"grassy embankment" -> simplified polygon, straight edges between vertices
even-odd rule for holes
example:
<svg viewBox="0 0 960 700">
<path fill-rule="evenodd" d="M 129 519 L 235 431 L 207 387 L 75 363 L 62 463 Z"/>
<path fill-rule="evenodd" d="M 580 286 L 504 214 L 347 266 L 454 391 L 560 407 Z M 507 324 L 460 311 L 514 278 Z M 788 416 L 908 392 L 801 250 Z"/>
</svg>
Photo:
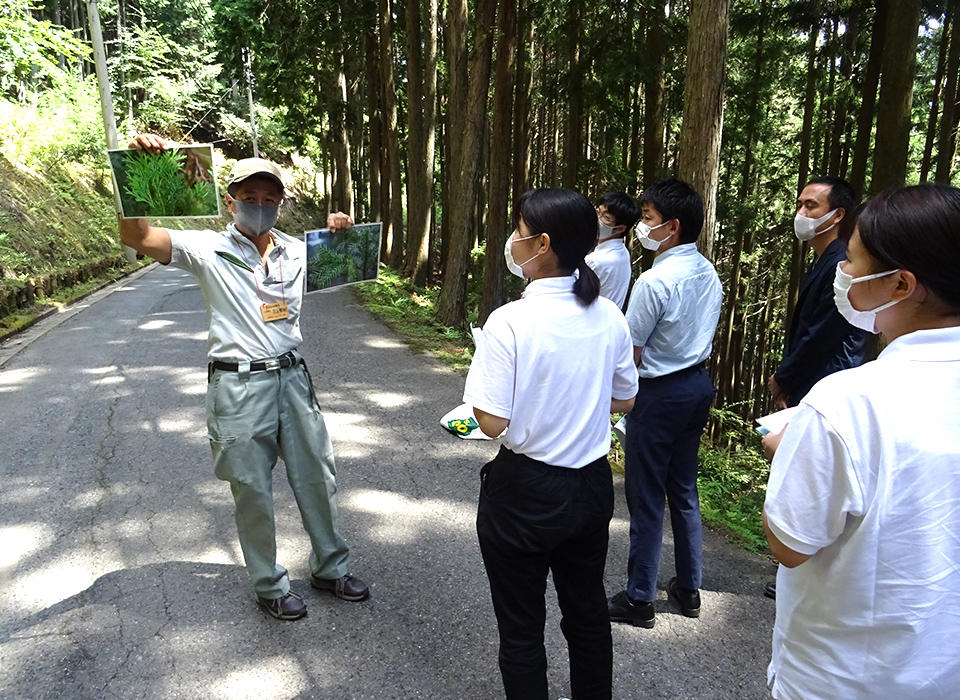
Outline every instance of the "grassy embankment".
<svg viewBox="0 0 960 700">
<path fill-rule="evenodd" d="M 760 516 L 769 468 L 760 451 L 759 437 L 750 426 L 731 414 L 714 412 L 714 420 L 720 424 L 718 444 L 703 444 L 700 451 L 700 469 L 699 486 L 702 514 L 705 522 L 727 534 L 749 550 L 756 552 L 767 552 Z M 381 267 L 380 280 L 354 286 L 358 298 L 365 307 L 388 324 L 416 350 L 433 352 L 448 364 L 465 374 L 473 357 L 473 343 L 469 333 L 438 324 L 434 318 L 434 306 L 439 295 L 438 287 L 417 288 L 387 267 Z M 623 451 L 615 438 L 609 455 L 614 470 L 623 474 Z"/>
<path fill-rule="evenodd" d="M 0 99 L 0 337 L 21 329 L 50 310 L 62 306 L 135 269 L 138 265 L 126 261 L 119 244 L 106 157 L 97 90 L 94 82 L 68 83 L 37 98 L 36 102 L 23 105 Z"/>
<path fill-rule="evenodd" d="M 0 337 L 23 328 L 42 315 L 79 298 L 138 267 L 126 261 L 118 241 L 117 226 L 108 181 L 98 178 L 96 173 L 75 171 L 55 165 L 38 172 L 23 164 L 15 164 L 0 153 Z"/>
</svg>

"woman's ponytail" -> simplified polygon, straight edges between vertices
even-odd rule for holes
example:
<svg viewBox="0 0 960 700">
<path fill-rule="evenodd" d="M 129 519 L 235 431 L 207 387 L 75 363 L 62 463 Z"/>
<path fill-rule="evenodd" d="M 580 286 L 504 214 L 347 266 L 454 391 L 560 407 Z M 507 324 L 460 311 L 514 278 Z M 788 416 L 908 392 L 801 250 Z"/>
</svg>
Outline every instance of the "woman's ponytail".
<svg viewBox="0 0 960 700">
<path fill-rule="evenodd" d="M 573 291 L 580 301 L 585 305 L 589 305 L 593 303 L 599 295 L 600 287 L 600 282 L 598 277 L 594 270 L 587 264 L 585 260 L 581 259 L 577 266 L 579 274 L 577 279 L 574 284 Z"/>
</svg>

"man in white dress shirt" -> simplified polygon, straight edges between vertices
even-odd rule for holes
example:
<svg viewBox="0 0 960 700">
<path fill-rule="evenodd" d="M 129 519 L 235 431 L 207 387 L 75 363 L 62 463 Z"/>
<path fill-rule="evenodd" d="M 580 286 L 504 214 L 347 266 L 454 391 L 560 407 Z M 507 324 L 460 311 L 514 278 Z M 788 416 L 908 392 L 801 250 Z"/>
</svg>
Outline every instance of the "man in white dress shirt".
<svg viewBox="0 0 960 700">
<path fill-rule="evenodd" d="M 720 280 L 712 263 L 698 252 L 696 245 L 704 219 L 702 199 L 691 187 L 675 178 L 653 184 L 642 194 L 642 219 L 637 224 L 638 239 L 644 248 L 657 252 L 653 266 L 636 280 L 625 317 L 631 332 L 640 379 L 639 390 L 633 410 L 627 416 L 625 459 L 625 489 L 631 517 L 627 588 L 607 602 L 611 620 L 649 628 L 655 624 L 654 601 L 658 578 L 665 502 L 669 503 L 675 548 L 676 576 L 667 583 L 667 594 L 676 600 L 684 616 L 699 617 L 700 607 L 702 532 L 697 484 L 699 443 L 716 392 L 705 366 L 719 318 L 722 293 Z"/>
<path fill-rule="evenodd" d="M 641 216 L 633 199 L 625 193 L 606 193 L 596 207 L 598 218 L 598 235 L 596 248 L 584 258 L 586 262 L 594 271 L 600 280 L 600 295 L 612 301 L 622 309 L 626 298 L 631 276 L 631 264 L 630 253 L 625 243 L 625 236 L 633 227 Z"/>
</svg>

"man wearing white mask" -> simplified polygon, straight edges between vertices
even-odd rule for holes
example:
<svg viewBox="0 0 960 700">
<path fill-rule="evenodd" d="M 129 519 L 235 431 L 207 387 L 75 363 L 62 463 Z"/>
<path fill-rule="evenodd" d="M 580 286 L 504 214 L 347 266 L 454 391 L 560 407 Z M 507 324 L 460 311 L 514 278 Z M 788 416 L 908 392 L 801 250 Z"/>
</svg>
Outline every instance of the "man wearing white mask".
<svg viewBox="0 0 960 700">
<path fill-rule="evenodd" d="M 857 205 L 856 193 L 846 180 L 833 176 L 823 176 L 811 180 L 799 194 L 793 232 L 801 240 L 809 243 L 815 257 L 806 274 L 787 336 L 783 358 L 777 370 L 768 380 L 768 388 L 780 408 L 795 407 L 816 383 L 826 376 L 841 370 L 859 366 L 866 361 L 871 350 L 870 334 L 853 326 L 842 317 L 834 301 L 833 283 L 837 265 L 845 259 L 854 211 Z M 775 584 L 771 583 L 765 587 L 765 596 L 776 598 Z"/>
<path fill-rule="evenodd" d="M 630 546 L 626 589 L 607 600 L 610 620 L 648 628 L 655 626 L 655 600 L 658 580 L 665 504 L 669 504 L 673 532 L 676 574 L 666 585 L 667 592 L 686 617 L 699 617 L 702 555 L 702 528 L 697 484 L 699 443 L 716 392 L 704 363 L 710 354 L 721 307 L 722 286 L 713 264 L 698 251 L 696 244 L 704 222 L 703 199 L 688 184 L 669 178 L 645 189 L 641 202 L 642 217 L 635 227 L 642 247 L 657 252 L 653 266 L 636 279 L 626 313 L 640 379 L 635 405 L 627 416 L 624 484 L 630 516 Z"/>
<path fill-rule="evenodd" d="M 861 365 L 867 358 L 870 349 L 869 334 L 850 325 L 839 313 L 833 300 L 833 278 L 837 264 L 845 259 L 849 234 L 848 227 L 857 204 L 856 193 L 846 181 L 833 175 L 812 179 L 800 193 L 794 225 L 795 236 L 808 242 L 816 257 L 806 274 L 787 336 L 783 358 L 776 372 L 768 381 L 768 388 L 781 408 L 796 406 L 819 379 L 837 371 Z"/>
<path fill-rule="evenodd" d="M 625 243 L 625 236 L 635 225 L 640 215 L 632 198 L 625 193 L 606 193 L 596 206 L 598 221 L 597 246 L 586 256 L 585 261 L 597 275 L 600 281 L 600 295 L 612 301 L 622 309 L 626 298 L 631 276 L 631 266 L 630 253 Z"/>
<path fill-rule="evenodd" d="M 156 261 L 185 270 L 197 278 L 208 306 L 210 322 L 208 345 L 207 425 L 216 476 L 231 485 L 239 540 L 258 604 L 278 620 L 296 620 L 308 614 L 301 596 L 291 590 L 287 570 L 277 563 L 271 469 L 281 457 L 311 543 L 309 583 L 348 601 L 364 600 L 369 594 L 368 586 L 348 573 L 349 548 L 339 533 L 333 449 L 303 359 L 296 350 L 301 338 L 299 323 L 306 259 L 305 243 L 274 229 L 284 195 L 281 169 L 267 160 L 252 158 L 238 161 L 228 177 L 227 208 L 234 218 L 225 231 L 178 231 L 149 226 L 147 219 L 120 219 L 121 241 Z M 128 147 L 157 154 L 170 147 L 161 138 L 149 134 L 137 136 Z M 329 216 L 326 225 L 334 231 L 352 227 L 351 217 L 338 212 Z"/>
</svg>

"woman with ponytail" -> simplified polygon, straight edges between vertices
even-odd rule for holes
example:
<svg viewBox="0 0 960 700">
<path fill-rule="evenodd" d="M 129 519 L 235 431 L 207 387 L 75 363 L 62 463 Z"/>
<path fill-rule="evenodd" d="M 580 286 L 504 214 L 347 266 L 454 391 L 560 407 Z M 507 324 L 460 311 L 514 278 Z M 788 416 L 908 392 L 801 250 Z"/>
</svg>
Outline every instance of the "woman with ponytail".
<svg viewBox="0 0 960 700">
<path fill-rule="evenodd" d="M 522 299 L 499 308 L 490 315 L 466 381 L 464 401 L 472 406 L 482 431 L 493 437 L 504 435 L 498 455 L 482 468 L 477 528 L 500 634 L 499 664 L 508 700 L 545 700 L 548 696 L 544 639 L 546 579 L 551 570 L 563 618 L 561 627 L 569 645 L 571 695 L 578 700 L 610 700 L 612 692 L 612 645 L 603 578 L 614 498 L 611 471 L 606 458 L 610 444 L 610 412 L 630 411 L 638 388 L 629 329 L 618 307 L 599 295 L 599 279 L 583 259 L 596 242 L 596 212 L 586 197 L 568 190 L 538 189 L 525 192 L 516 203 L 513 232 L 503 251 L 510 272 L 531 280 Z"/>
</svg>

